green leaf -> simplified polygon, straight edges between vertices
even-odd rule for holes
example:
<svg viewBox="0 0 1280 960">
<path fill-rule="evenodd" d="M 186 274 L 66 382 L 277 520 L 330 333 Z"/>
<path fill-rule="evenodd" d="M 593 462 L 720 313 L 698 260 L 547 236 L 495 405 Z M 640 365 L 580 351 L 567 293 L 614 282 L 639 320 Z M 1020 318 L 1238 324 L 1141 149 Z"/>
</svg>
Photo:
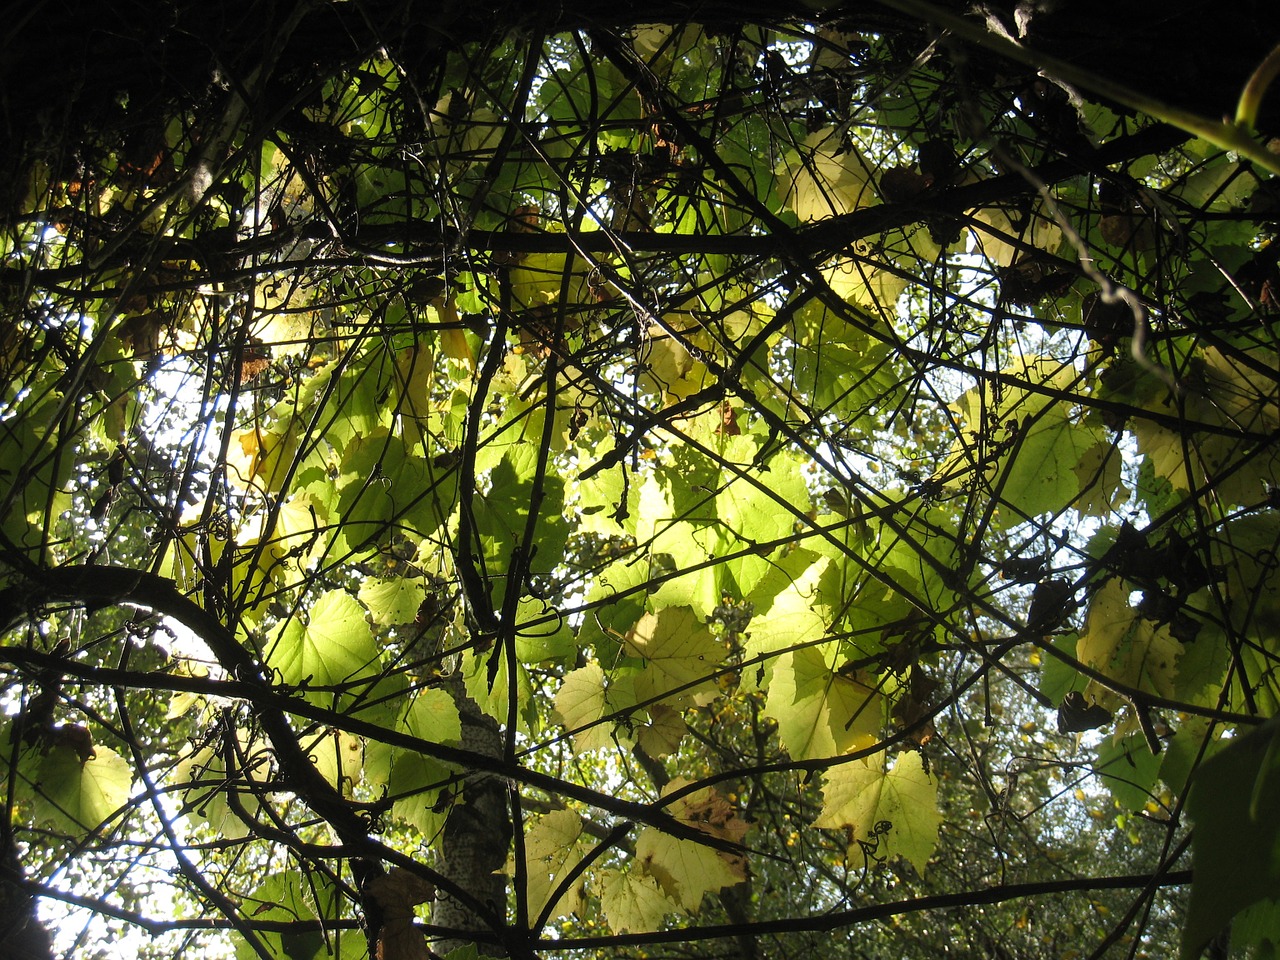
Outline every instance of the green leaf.
<svg viewBox="0 0 1280 960">
<path fill-rule="evenodd" d="M 252 740 L 249 731 L 237 730 L 238 754 L 244 759 L 233 763 L 234 777 L 229 773 L 221 739 L 195 750 L 190 750 L 181 757 L 168 778 L 171 784 L 181 790 L 184 804 L 183 811 L 189 818 L 205 822 L 217 834 L 233 840 L 247 836 L 252 825 L 239 815 L 228 800 L 227 791 L 235 790 L 239 805 L 248 817 L 254 817 L 261 808 L 260 794 L 265 792 L 272 765 L 270 755 L 260 742 Z"/>
<path fill-rule="evenodd" d="M 566 620 L 556 609 L 543 600 L 532 597 L 523 597 L 519 602 L 516 617 L 517 622 L 515 643 L 517 656 L 522 663 L 529 665 L 571 660 L 577 654 L 578 646 Z"/>
<path fill-rule="evenodd" d="M 309 623 L 304 626 L 296 619 L 290 620 L 278 633 L 267 654 L 267 661 L 288 684 L 330 687 L 377 675 L 380 652 L 365 617 L 364 610 L 354 597 L 342 590 L 330 590 L 320 596 L 309 610 Z"/>
<path fill-rule="evenodd" d="M 369 544 L 387 539 L 393 530 L 424 536 L 430 536 L 451 516 L 456 492 L 456 474 L 435 468 L 432 460 L 410 450 L 402 439 L 380 427 L 370 433 L 356 436 L 347 446 L 342 459 L 340 482 L 341 492 L 336 513 L 342 517 L 340 544 L 348 550 L 355 551 Z"/>
<path fill-rule="evenodd" d="M 942 817 L 937 801 L 938 781 L 924 771 L 921 755 L 916 752 L 901 753 L 891 769 L 885 769 L 884 754 L 843 764 L 826 771 L 823 810 L 814 826 L 831 829 L 846 828 L 853 830 L 855 840 L 870 844 L 877 858 L 900 854 L 910 861 L 922 877 L 938 840 L 938 830 Z"/>
<path fill-rule="evenodd" d="M 1109 737 L 1100 744 L 1097 750 L 1097 760 L 1095 768 L 1119 805 L 1126 810 L 1139 810 L 1151 799 L 1161 766 L 1161 757 L 1153 753 L 1142 736 L 1133 735 L 1120 738 Z"/>
<path fill-rule="evenodd" d="M 301 745 L 317 768 L 329 783 L 346 796 L 350 796 L 363 776 L 363 744 L 360 737 L 335 729 L 326 731 L 319 736 L 311 739 L 301 738 Z"/>
<path fill-rule="evenodd" d="M 398 726 L 402 731 L 420 739 L 436 743 L 449 744 L 460 742 L 462 734 L 460 714 L 456 702 L 446 689 L 438 687 L 430 687 L 416 692 L 409 700 Z"/>
<path fill-rule="evenodd" d="M 1242 909 L 1267 898 L 1275 898 L 1280 890 L 1280 723 L 1273 719 L 1203 763 L 1194 778 L 1186 809 L 1196 823 L 1193 838 L 1193 881 L 1182 945 L 1182 960 L 1194 960 L 1206 944 Z"/>
<path fill-rule="evenodd" d="M 809 647 L 785 654 L 776 659 L 764 713 L 778 721 L 778 738 L 795 760 L 807 760 L 838 756 L 856 748 L 868 746 L 877 739 L 883 724 L 884 701 L 881 696 L 856 678 L 836 672 L 828 663 L 833 655 L 823 650 L 833 645 L 820 647 Z"/>
<path fill-rule="evenodd" d="M 79 752 L 72 746 L 56 745 L 42 758 L 38 769 L 35 795 L 37 815 L 74 834 L 80 835 L 94 831 L 116 814 L 129 799 L 132 783 L 132 769 L 127 761 L 108 747 L 95 745 L 91 756 L 83 761 Z"/>
<path fill-rule="evenodd" d="M 413 622 L 426 596 L 426 589 L 422 580 L 403 577 L 398 577 L 386 580 L 367 579 L 359 588 L 358 598 L 368 611 L 375 625 L 382 627 Z"/>
<path fill-rule="evenodd" d="M 871 181 L 872 168 L 856 149 L 844 142 L 837 128 L 828 127 L 810 134 L 799 149 L 787 152 L 777 170 L 779 189 L 785 204 L 802 221 L 822 219 L 835 214 L 846 214 L 877 200 Z"/>
<path fill-rule="evenodd" d="M 826 634 L 831 611 L 822 600 L 818 585 L 828 564 L 825 558 L 817 559 L 808 551 L 798 550 L 773 567 L 773 571 L 760 581 L 751 597 L 757 608 L 750 625 L 743 657 L 749 661 L 761 657 L 769 658 L 744 670 L 743 683 L 745 689 L 764 689 L 777 661 L 769 656 L 817 642 Z"/>
<path fill-rule="evenodd" d="M 508 568 L 518 545 L 529 552 L 536 543 L 536 549 L 528 559 L 528 573 L 534 576 L 549 575 L 563 556 L 569 529 L 562 515 L 564 480 L 550 471 L 541 484 L 542 499 L 533 543 L 525 543 L 539 448 L 531 444 L 519 444 L 509 449 L 488 475 L 489 489 L 483 496 L 477 496 L 473 504 L 475 524 L 485 546 L 486 571 L 495 586 L 493 600 L 496 609 L 502 605 L 506 581 L 502 575 Z"/>
<path fill-rule="evenodd" d="M 1060 704 L 1067 693 L 1073 691 L 1083 691 L 1088 684 L 1087 679 L 1070 663 L 1064 661 L 1048 653 L 1042 653 L 1042 662 L 1039 689 L 1055 706 Z M 1073 659 L 1077 657 L 1077 649 L 1078 636 L 1073 632 L 1067 632 L 1054 637 L 1052 642 L 1054 647 Z"/>
<path fill-rule="evenodd" d="M 243 901 L 243 911 L 251 920 L 285 922 L 316 920 L 318 906 L 325 919 L 337 919 L 333 891 L 328 880 L 320 875 L 292 870 L 274 872 Z M 278 932 L 261 930 L 257 935 L 272 957 L 281 960 L 308 960 L 329 955 L 323 933 L 319 930 Z M 256 960 L 260 956 L 247 941 L 240 939 L 236 946 L 236 960 Z M 352 941 L 360 939 L 352 935 Z"/>
<path fill-rule="evenodd" d="M 1280 898 L 1268 898 L 1253 902 L 1237 914 L 1231 925 L 1230 941 L 1233 948 L 1242 951 L 1252 946 L 1257 951 L 1250 955 L 1260 960 L 1275 960 L 1280 954 Z"/>
<path fill-rule="evenodd" d="M 72 458 L 56 456 L 46 444 L 55 426 L 51 421 L 58 409 L 57 402 L 45 402 L 36 409 L 20 409 L 16 418 L 12 409 L 6 410 L 4 419 L 0 421 L 0 489 L 4 490 L 0 530 L 8 541 L 23 548 L 38 548 L 53 531 L 46 529 L 45 517 L 58 517 L 71 503 L 65 491 L 75 466 Z"/>
<path fill-rule="evenodd" d="M 450 766 L 418 753 L 403 751 L 395 759 L 386 785 L 388 794 L 392 801 L 392 817 L 416 828 L 419 836 L 429 840 L 437 837 L 444 826 L 450 804 L 441 802 L 448 783 L 454 779 L 454 770 Z"/>
</svg>

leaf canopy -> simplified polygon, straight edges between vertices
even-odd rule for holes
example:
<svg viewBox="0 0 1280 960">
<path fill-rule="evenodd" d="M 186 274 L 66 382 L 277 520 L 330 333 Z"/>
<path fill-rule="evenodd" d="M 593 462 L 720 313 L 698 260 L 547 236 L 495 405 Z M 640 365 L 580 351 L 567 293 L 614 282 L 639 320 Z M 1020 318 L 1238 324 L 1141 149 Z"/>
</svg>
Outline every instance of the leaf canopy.
<svg viewBox="0 0 1280 960">
<path fill-rule="evenodd" d="M 1266 98 L 1273 28 L 1236 16 L 1229 64 L 1193 86 L 1127 48 L 1081 47 L 1077 10 L 972 13 L 964 4 L 657 4 L 649 21 L 579 3 L 425 9 L 400 0 L 171 6 L 143 29 L 111 3 L 55 26 L 38 4 L 6 34 L 0 225 L 0 596 L 6 814 L 0 908 L 40 890 L 63 952 L 79 952 L 73 929 L 119 939 L 133 926 L 156 938 L 138 956 L 196 950 L 238 958 L 739 955 L 1013 956 L 1193 955 L 1231 921 L 1239 943 L 1269 944 L 1277 864 L 1271 721 L 1280 708 L 1278 201 Z M 46 59 L 78 43 L 93 56 L 66 69 Z M 1240 123 L 1216 120 L 1238 98 Z"/>
</svg>

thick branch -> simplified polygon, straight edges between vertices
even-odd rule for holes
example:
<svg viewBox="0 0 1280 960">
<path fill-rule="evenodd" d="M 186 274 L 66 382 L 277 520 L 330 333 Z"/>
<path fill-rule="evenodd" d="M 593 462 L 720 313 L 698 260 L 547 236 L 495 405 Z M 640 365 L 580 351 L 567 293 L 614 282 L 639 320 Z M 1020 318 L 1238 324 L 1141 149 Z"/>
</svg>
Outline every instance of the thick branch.
<svg viewBox="0 0 1280 960">
<path fill-rule="evenodd" d="M 617 251 L 674 255 L 703 255 L 778 256 L 782 238 L 767 232 L 725 235 L 662 233 L 644 231 L 526 232 L 508 230 L 472 231 L 465 234 L 432 221 L 390 226 L 366 226 L 350 235 L 352 244 L 364 251 L 382 250 L 395 259 L 380 265 L 402 270 L 409 264 L 437 271 L 449 252 L 465 249 L 473 253 L 564 253 L 609 254 Z M 787 254 L 823 259 L 843 251 L 859 240 L 917 223 L 954 216 L 1033 194 L 1037 188 L 1019 173 L 1010 173 L 924 195 L 909 202 L 884 203 L 794 229 L 785 239 Z M 315 223 L 284 232 L 278 239 L 270 235 L 217 245 L 203 239 L 146 237 L 148 255 L 157 259 L 194 258 L 209 268 L 191 276 L 191 283 L 227 282 L 268 269 L 261 266 L 242 268 L 229 266 L 252 258 L 300 239 L 331 240 L 331 234 Z M 1052 160 L 1033 170 L 1037 178 L 1050 185 L 1087 173 L 1103 173 L 1108 166 L 1163 152 L 1187 141 L 1188 135 L 1169 126 L 1157 125 L 1107 143 L 1086 154 Z M 120 249 L 118 262 L 39 269 L 6 268 L 0 271 L 0 284 L 54 287 L 93 277 L 111 266 L 122 266 L 134 253 L 127 247 Z M 335 249 L 331 257 L 270 263 L 271 272 L 361 263 L 377 268 L 380 264 L 379 256 Z"/>
<path fill-rule="evenodd" d="M 559 951 L 580 950 L 725 939 L 746 935 L 757 937 L 776 934 L 831 931 L 870 921 L 881 920 L 913 913 L 959 907 L 988 905 L 1032 897 L 1086 891 L 1178 886 L 1191 883 L 1191 870 L 1152 875 L 1148 874 L 1011 884 L 951 894 L 941 894 L 891 902 L 815 916 L 749 923 L 688 928 L 652 933 L 557 939 L 544 942 Z"/>
</svg>

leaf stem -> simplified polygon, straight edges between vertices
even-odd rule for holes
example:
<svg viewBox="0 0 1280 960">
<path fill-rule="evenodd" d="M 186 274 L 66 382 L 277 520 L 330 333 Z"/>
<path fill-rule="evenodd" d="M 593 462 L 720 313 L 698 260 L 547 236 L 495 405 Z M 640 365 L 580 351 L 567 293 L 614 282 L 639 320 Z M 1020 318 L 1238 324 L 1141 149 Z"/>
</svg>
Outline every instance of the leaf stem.
<svg viewBox="0 0 1280 960">
<path fill-rule="evenodd" d="M 1272 82 L 1280 72 L 1280 45 L 1277 45 L 1254 71 L 1241 94 L 1236 113 L 1235 122 L 1238 127 L 1247 132 L 1254 130 L 1261 103 Z"/>
</svg>

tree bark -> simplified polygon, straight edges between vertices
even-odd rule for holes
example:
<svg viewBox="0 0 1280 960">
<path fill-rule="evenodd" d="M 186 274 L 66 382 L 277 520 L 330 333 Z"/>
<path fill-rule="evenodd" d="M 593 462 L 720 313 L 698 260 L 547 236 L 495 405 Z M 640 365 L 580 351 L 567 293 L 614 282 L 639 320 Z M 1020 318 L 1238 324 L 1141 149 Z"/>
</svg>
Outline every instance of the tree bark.
<svg viewBox="0 0 1280 960">
<path fill-rule="evenodd" d="M 506 919 L 506 881 L 502 871 L 507 859 L 511 825 L 504 782 L 494 774 L 473 771 L 466 779 L 448 814 L 440 844 L 438 870 L 478 901 L 489 906 L 498 919 Z M 463 750 L 498 759 L 502 754 L 502 737 L 497 723 L 483 712 L 467 694 L 460 674 L 456 672 L 449 683 L 460 712 L 462 735 L 460 746 Z M 488 929 L 469 906 L 443 894 L 434 903 L 431 918 L 432 925 L 462 931 L 479 931 Z M 439 940 L 433 946 L 435 953 L 442 955 L 473 942 L 464 935 Z M 503 955 L 495 947 L 479 944 L 481 955 Z"/>
</svg>

